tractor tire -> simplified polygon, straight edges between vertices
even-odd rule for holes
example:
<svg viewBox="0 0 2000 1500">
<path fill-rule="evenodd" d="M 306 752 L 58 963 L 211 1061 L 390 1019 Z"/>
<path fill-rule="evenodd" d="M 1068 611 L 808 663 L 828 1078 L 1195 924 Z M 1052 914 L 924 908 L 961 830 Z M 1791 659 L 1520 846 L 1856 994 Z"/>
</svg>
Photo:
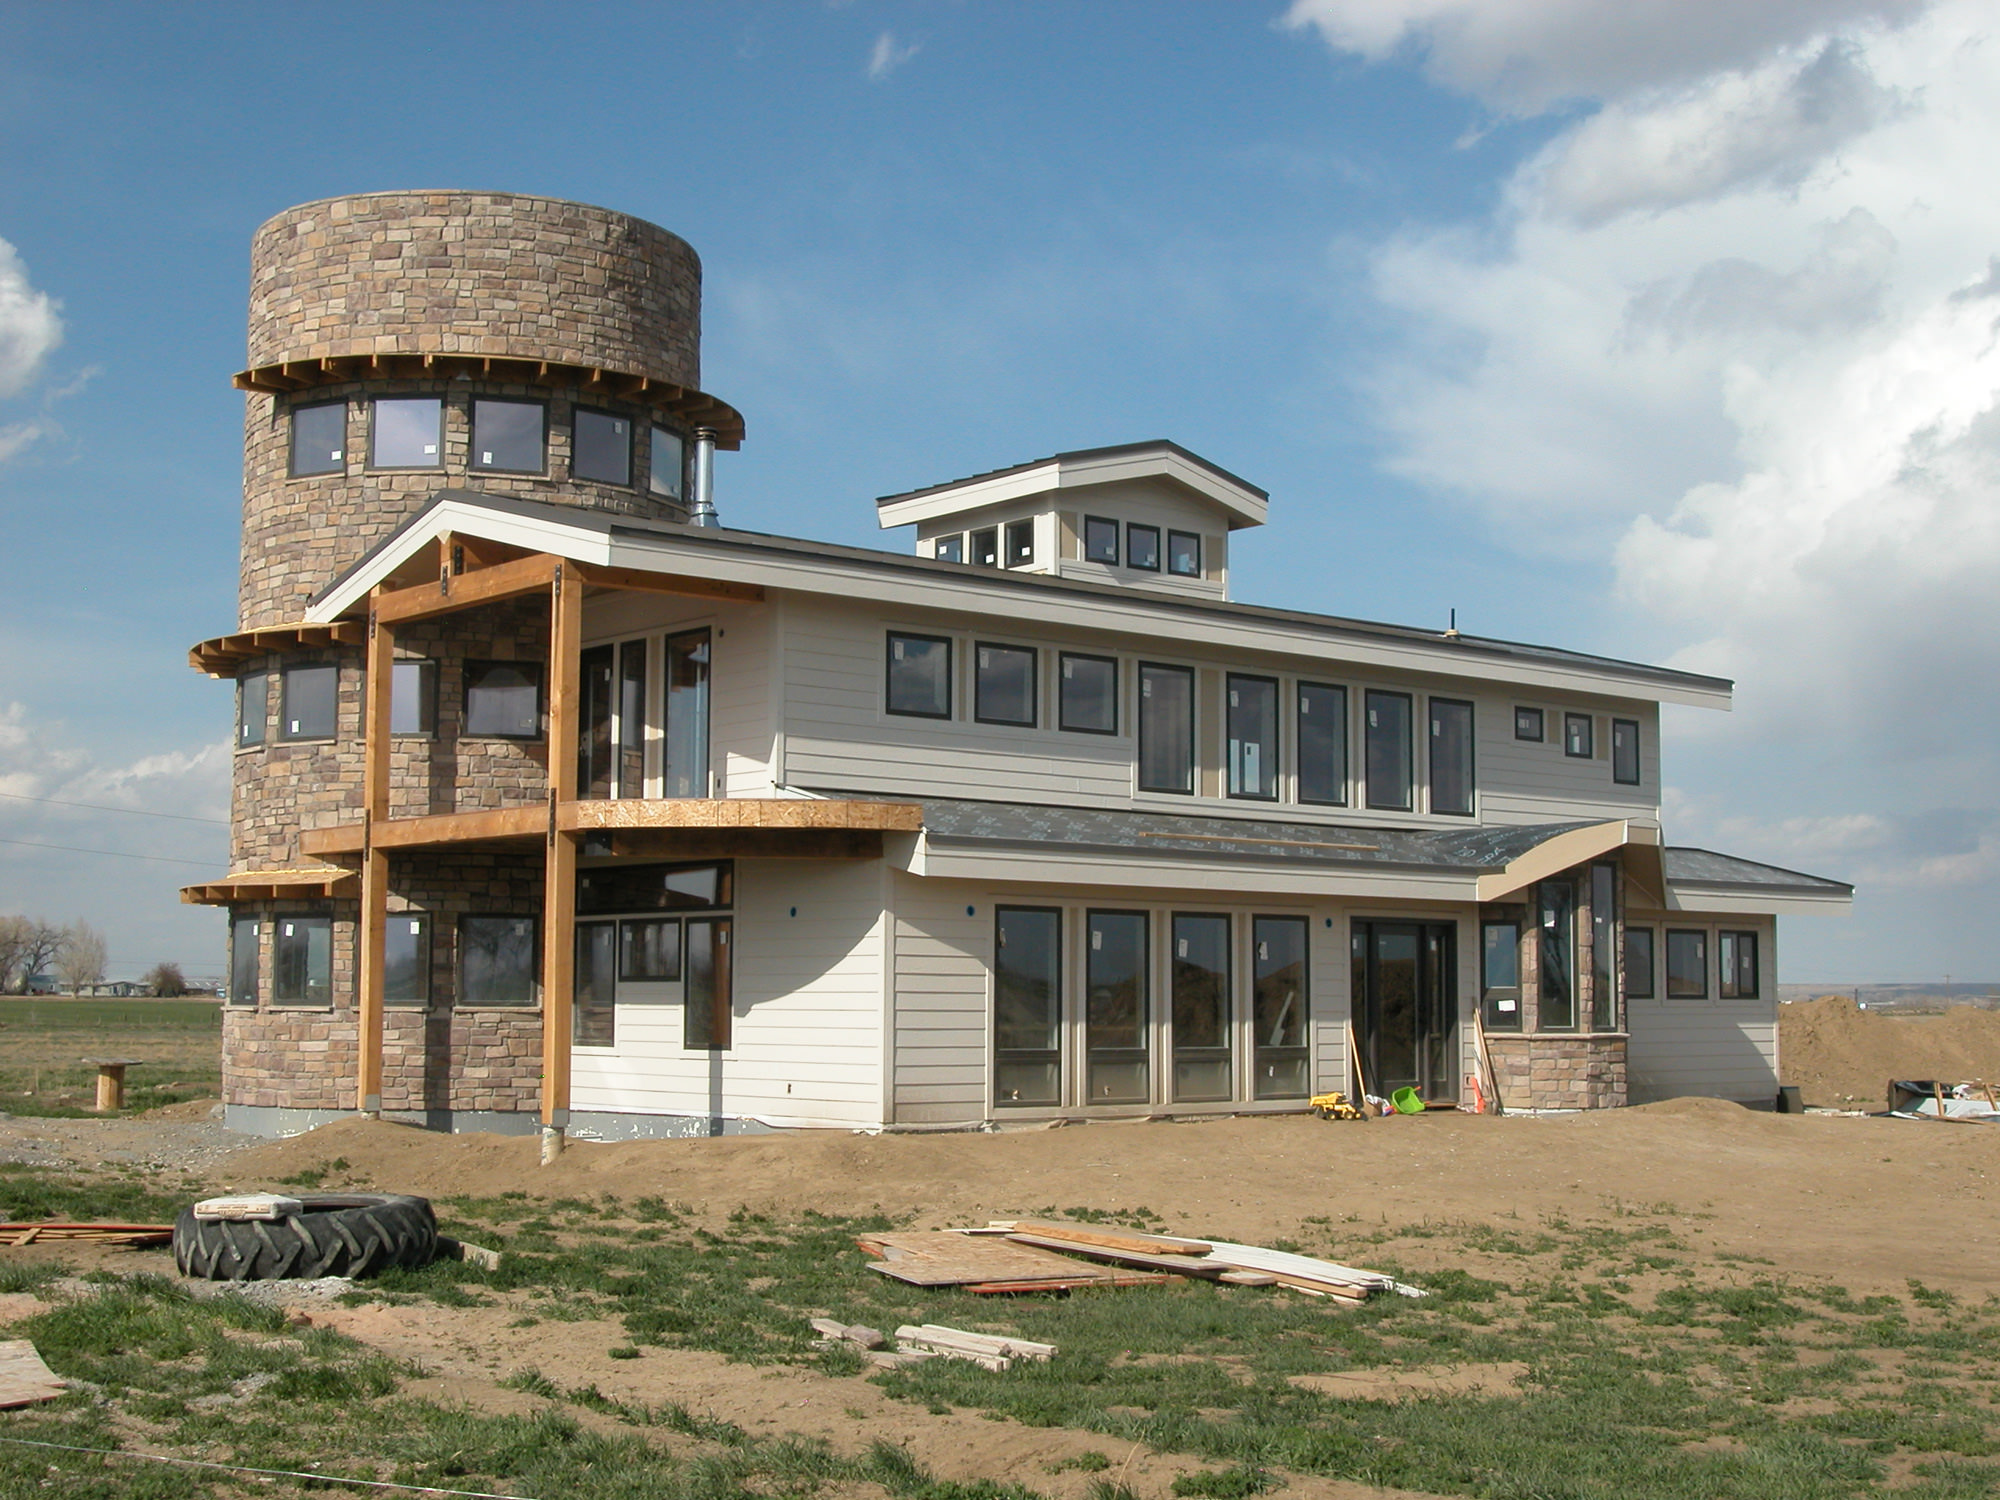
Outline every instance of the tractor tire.
<svg viewBox="0 0 2000 1500">
<path fill-rule="evenodd" d="M 428 1199 L 405 1195 L 303 1195 L 301 1212 L 278 1220 L 197 1220 L 191 1207 L 182 1211 L 174 1224 L 173 1245 L 177 1267 L 183 1276 L 220 1281 L 311 1279 L 330 1276 L 364 1278 L 395 1266 L 420 1267 L 435 1258 L 437 1237 L 435 1217 Z"/>
</svg>

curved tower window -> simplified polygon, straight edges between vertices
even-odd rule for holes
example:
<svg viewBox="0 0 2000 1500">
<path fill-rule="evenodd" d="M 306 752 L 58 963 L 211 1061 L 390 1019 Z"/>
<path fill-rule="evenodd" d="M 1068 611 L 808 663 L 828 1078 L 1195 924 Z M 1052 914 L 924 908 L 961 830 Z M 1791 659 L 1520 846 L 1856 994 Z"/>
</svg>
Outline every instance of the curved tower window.
<svg viewBox="0 0 2000 1500">
<path fill-rule="evenodd" d="M 378 398 L 371 403 L 370 466 L 377 468 L 437 468 L 442 466 L 442 400 L 436 397 L 406 397 L 402 398 Z"/>
<path fill-rule="evenodd" d="M 680 502 L 684 494 L 684 443 L 680 434 L 670 429 L 656 425 L 651 428 L 649 483 L 652 492 Z"/>
<path fill-rule="evenodd" d="M 578 407 L 574 412 L 571 465 L 572 477 L 623 486 L 631 484 L 633 423 L 627 417 Z"/>
<path fill-rule="evenodd" d="M 292 408 L 290 472 L 293 477 L 345 472 L 347 402 L 338 401 Z"/>
<path fill-rule="evenodd" d="M 474 398 L 471 404 L 470 468 L 476 471 L 542 473 L 546 466 L 546 408 L 542 402 Z"/>
</svg>

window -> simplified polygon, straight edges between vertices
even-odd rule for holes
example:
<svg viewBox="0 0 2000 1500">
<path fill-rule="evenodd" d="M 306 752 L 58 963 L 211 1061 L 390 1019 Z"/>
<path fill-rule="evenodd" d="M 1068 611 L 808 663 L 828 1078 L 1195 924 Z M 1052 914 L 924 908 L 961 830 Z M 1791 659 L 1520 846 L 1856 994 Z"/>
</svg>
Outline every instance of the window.
<svg viewBox="0 0 2000 1500">
<path fill-rule="evenodd" d="M 1617 873 L 1615 865 L 1601 863 L 1591 866 L 1592 983 L 1591 992 L 1591 1030 L 1601 1032 L 1617 1031 L 1620 1025 L 1616 966 L 1617 898 Z"/>
<path fill-rule="evenodd" d="M 1594 753 L 1593 719 L 1588 714 L 1565 713 L 1564 718 L 1564 755 L 1574 758 L 1592 758 Z"/>
<path fill-rule="evenodd" d="M 1139 670 L 1138 786 L 1141 791 L 1189 793 L 1193 792 L 1194 676 L 1192 669 L 1141 663 Z"/>
<path fill-rule="evenodd" d="M 974 702 L 975 718 L 978 722 L 1033 727 L 1037 724 L 1037 652 L 1033 648 L 982 644 L 975 646 Z"/>
<path fill-rule="evenodd" d="M 1170 530 L 1168 534 L 1167 555 L 1168 572 L 1174 575 L 1186 577 L 1200 577 L 1202 572 L 1201 561 L 1201 540 L 1198 534 Z"/>
<path fill-rule="evenodd" d="M 1666 996 L 1671 999 L 1707 997 L 1706 933 L 1698 930 L 1669 930 L 1666 939 Z"/>
<path fill-rule="evenodd" d="M 1230 1037 L 1232 980 L 1230 919 L 1226 915 L 1176 914 L 1172 917 L 1170 974 L 1173 1036 L 1173 1099 L 1177 1102 L 1227 1101 L 1233 1094 Z"/>
<path fill-rule="evenodd" d="M 331 740 L 336 734 L 339 669 L 333 664 L 297 664 L 283 668 L 281 684 L 280 739 L 288 741 Z"/>
<path fill-rule="evenodd" d="M 1032 565 L 1034 558 L 1034 520 L 1022 520 L 1009 523 L 1005 529 L 1006 551 L 1006 566 L 1011 567 L 1022 567 Z"/>
<path fill-rule="evenodd" d="M 1758 951 L 1758 934 L 1754 932 L 1721 932 L 1718 936 L 1719 980 L 1719 996 L 1724 999 L 1751 999 L 1759 996 Z"/>
<path fill-rule="evenodd" d="M 617 734 L 617 796 L 629 798 L 645 797 L 645 750 L 648 647 L 644 639 L 625 641 L 619 648 L 619 688 Z"/>
<path fill-rule="evenodd" d="M 1641 783 L 1640 726 L 1637 720 L 1613 719 L 1611 723 L 1611 752 L 1613 781 L 1618 784 L 1637 785 Z"/>
<path fill-rule="evenodd" d="M 546 406 L 540 402 L 474 398 L 471 403 L 471 429 L 470 468 L 477 471 L 542 473 L 546 465 Z"/>
<path fill-rule="evenodd" d="M 1256 917 L 1253 923 L 1254 988 L 1253 1021 L 1255 1047 L 1253 1091 L 1256 1099 L 1303 1098 L 1310 1094 L 1307 1043 L 1307 923 L 1303 917 Z"/>
<path fill-rule="evenodd" d="M 1539 944 L 1540 970 L 1540 1009 L 1538 1028 L 1544 1031 L 1576 1030 L 1575 922 L 1577 899 L 1575 887 L 1570 881 L 1554 880 L 1541 882 Z"/>
<path fill-rule="evenodd" d="M 389 913 L 385 925 L 384 1000 L 392 1004 L 424 1004 L 429 998 L 430 957 L 428 937 L 429 925 L 427 917 L 405 913 Z"/>
<path fill-rule="evenodd" d="M 260 947 L 262 919 L 252 916 L 238 916 L 231 919 L 229 930 L 229 954 L 230 974 L 227 999 L 231 1005 L 255 1007 L 259 1000 Z"/>
<path fill-rule="evenodd" d="M 577 778 L 578 796 L 600 800 L 613 795 L 614 773 L 613 755 L 615 650 L 610 644 L 583 649 L 579 656 L 578 691 L 578 755 Z"/>
<path fill-rule="evenodd" d="M 710 632 L 706 629 L 673 634 L 666 639 L 664 744 L 662 755 L 662 795 L 667 798 L 706 798 L 712 795 L 712 772 L 709 733 L 710 682 Z"/>
<path fill-rule="evenodd" d="M 977 566 L 996 568 L 1000 566 L 999 549 L 999 528 L 983 528 L 970 532 L 970 561 Z"/>
<path fill-rule="evenodd" d="M 585 408 L 576 408 L 573 415 L 571 473 L 573 477 L 621 486 L 630 486 L 632 469 L 632 424 L 628 418 Z"/>
<path fill-rule="evenodd" d="M 613 921 L 584 922 L 576 925 L 573 979 L 572 1038 L 574 1045 L 608 1047 L 615 1045 L 617 923 Z"/>
<path fill-rule="evenodd" d="M 1085 1047 L 1087 1104 L 1145 1103 L 1149 1093 L 1148 1033 L 1149 1003 L 1149 918 L 1144 912 L 1090 911 L 1087 916 Z"/>
<path fill-rule="evenodd" d="M 1432 698 L 1429 704 L 1430 732 L 1430 811 L 1435 814 L 1469 816 L 1473 813 L 1475 782 L 1474 712 L 1472 703 Z"/>
<path fill-rule="evenodd" d="M 1301 682 L 1297 691 L 1298 798 L 1301 802 L 1334 805 L 1347 804 L 1347 693 L 1343 687 Z"/>
<path fill-rule="evenodd" d="M 273 974 L 273 1003 L 281 1005 L 330 1007 L 332 1003 L 332 919 L 328 915 L 278 917 L 274 920 L 275 932 Z"/>
<path fill-rule="evenodd" d="M 258 672 L 246 675 L 238 680 L 237 744 L 239 748 L 261 745 L 265 742 L 269 709 L 269 673 Z"/>
<path fill-rule="evenodd" d="M 1135 569 L 1158 572 L 1160 566 L 1161 532 L 1159 526 L 1128 523 L 1126 528 L 1125 547 L 1126 565 Z"/>
<path fill-rule="evenodd" d="M 1370 689 L 1365 695 L 1367 804 L 1370 809 L 1410 810 L 1412 806 L 1412 700 L 1410 695 Z"/>
<path fill-rule="evenodd" d="M 1228 796 L 1273 801 L 1277 794 L 1278 750 L 1278 682 L 1274 679 L 1230 674 L 1226 684 L 1227 710 Z"/>
<path fill-rule="evenodd" d="M 994 968 L 995 1100 L 1001 1106 L 1053 1106 L 1061 1103 L 1061 1031 L 1062 1019 L 1061 912 L 1053 909 L 997 907 Z"/>
<path fill-rule="evenodd" d="M 614 865 L 584 869 L 578 876 L 576 910 L 581 915 L 653 912 L 703 911 L 733 905 L 733 866 L 725 862 L 690 865 L 662 864 Z"/>
<path fill-rule="evenodd" d="M 1541 708 L 1517 706 L 1514 711 L 1514 733 L 1517 740 L 1541 743 L 1544 739 L 1544 712 Z"/>
<path fill-rule="evenodd" d="M 542 665 L 536 662 L 469 661 L 464 666 L 465 708 L 463 731 L 466 736 L 523 739 L 536 739 L 541 731 L 541 705 Z"/>
<path fill-rule="evenodd" d="M 1116 566 L 1119 560 L 1119 526 L 1115 520 L 1091 517 L 1084 517 L 1084 558 L 1089 561 Z"/>
<path fill-rule="evenodd" d="M 945 719 L 951 718 L 951 643 L 949 639 L 892 632 L 887 636 L 888 648 L 886 705 L 889 714 Z"/>
<path fill-rule="evenodd" d="M 460 942 L 458 1004 L 465 1006 L 532 1006 L 538 1003 L 536 967 L 538 922 L 534 916 L 498 915 L 468 915 L 459 919 Z"/>
<path fill-rule="evenodd" d="M 682 499 L 684 491 L 684 443 L 680 434 L 670 429 L 655 425 L 650 430 L 649 487 L 652 493 L 664 496 L 677 502 Z"/>
<path fill-rule="evenodd" d="M 392 663 L 390 728 L 392 735 L 430 735 L 435 729 L 437 663 L 421 659 L 400 659 Z"/>
<path fill-rule="evenodd" d="M 400 398 L 378 398 L 372 402 L 371 445 L 370 466 L 377 468 L 441 468 L 442 400 L 435 397 Z"/>
<path fill-rule="evenodd" d="M 684 990 L 684 1046 L 689 1050 L 727 1050 L 732 1044 L 732 987 L 731 948 L 732 920 L 728 917 L 691 918 L 685 923 L 686 943 Z"/>
<path fill-rule="evenodd" d="M 1514 918 L 1481 922 L 1481 989 L 1484 1025 L 1489 1029 L 1516 1031 L 1522 1029 L 1520 963 L 1520 922 Z"/>
<path fill-rule="evenodd" d="M 290 472 L 293 477 L 344 472 L 347 410 L 346 401 L 293 407 L 291 417 Z"/>
<path fill-rule="evenodd" d="M 954 563 L 962 563 L 964 559 L 964 536 L 961 532 L 934 539 L 934 558 L 938 560 Z"/>
<path fill-rule="evenodd" d="M 1059 727 L 1067 731 L 1116 735 L 1118 728 L 1118 665 L 1114 658 L 1063 652 L 1060 659 L 1059 688 Z"/>
<path fill-rule="evenodd" d="M 681 923 L 671 918 L 627 919 L 620 923 L 619 978 L 625 982 L 674 982 L 681 978 Z"/>
<path fill-rule="evenodd" d="M 1627 999 L 1650 999 L 1655 997 L 1655 932 L 1650 928 L 1627 926 L 1624 931 L 1623 955 L 1624 992 Z"/>
</svg>

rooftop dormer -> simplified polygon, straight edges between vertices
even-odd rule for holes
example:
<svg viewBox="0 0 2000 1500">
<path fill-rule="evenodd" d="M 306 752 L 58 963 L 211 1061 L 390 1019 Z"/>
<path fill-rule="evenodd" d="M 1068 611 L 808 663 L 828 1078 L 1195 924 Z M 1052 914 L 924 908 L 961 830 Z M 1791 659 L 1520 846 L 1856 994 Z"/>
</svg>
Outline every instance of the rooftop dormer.
<svg viewBox="0 0 2000 1500">
<path fill-rule="evenodd" d="M 915 525 L 917 555 L 971 566 L 1016 569 L 1180 595 L 1228 599 L 1228 533 L 1265 523 L 1268 507 L 1267 493 L 1169 441 L 1159 440 L 1071 452 L 877 500 L 881 527 Z"/>
</svg>

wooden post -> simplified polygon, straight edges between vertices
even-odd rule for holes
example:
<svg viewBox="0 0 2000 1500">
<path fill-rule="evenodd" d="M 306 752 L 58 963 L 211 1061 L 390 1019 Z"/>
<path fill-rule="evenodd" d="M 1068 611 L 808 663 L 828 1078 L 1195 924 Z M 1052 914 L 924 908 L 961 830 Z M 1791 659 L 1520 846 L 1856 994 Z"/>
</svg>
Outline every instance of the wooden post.
<svg viewBox="0 0 2000 1500">
<path fill-rule="evenodd" d="M 359 945 L 357 1111 L 369 1117 L 379 1117 L 381 1104 L 387 901 L 389 877 L 388 852 L 375 846 L 374 827 L 389 818 L 391 716 L 393 691 L 394 625 L 378 620 L 371 598 L 366 667 L 363 858 Z"/>
<path fill-rule="evenodd" d="M 558 564 L 552 587 L 549 665 L 548 812 L 543 933 L 543 997 L 542 1161 L 550 1164 L 563 1149 L 570 1107 L 577 849 L 575 835 L 558 829 L 558 808 L 576 799 L 580 640 L 582 625 L 582 582 L 573 563 Z"/>
<path fill-rule="evenodd" d="M 127 1067 L 138 1065 L 139 1059 L 88 1059 L 84 1062 L 99 1069 L 96 1080 L 95 1111 L 101 1113 L 114 1112 L 122 1108 L 124 1103 L 124 1075 Z"/>
</svg>

